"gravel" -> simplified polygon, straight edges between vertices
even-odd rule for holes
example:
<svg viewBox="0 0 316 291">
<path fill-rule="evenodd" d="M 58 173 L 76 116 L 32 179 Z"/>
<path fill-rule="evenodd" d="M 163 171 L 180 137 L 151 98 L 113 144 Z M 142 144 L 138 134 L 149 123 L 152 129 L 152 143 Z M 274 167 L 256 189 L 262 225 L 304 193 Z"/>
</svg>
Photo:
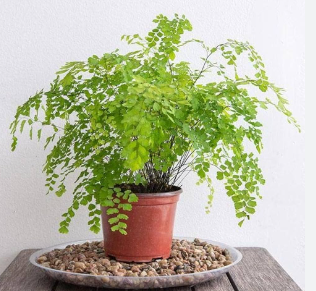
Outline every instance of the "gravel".
<svg viewBox="0 0 316 291">
<path fill-rule="evenodd" d="M 69 245 L 64 249 L 55 249 L 37 258 L 37 262 L 42 266 L 57 270 L 76 273 L 111 276 L 128 277 L 172 276 L 172 275 L 196 273 L 221 268 L 232 263 L 231 258 L 227 250 L 200 240 L 195 238 L 193 242 L 185 240 L 174 239 L 172 243 L 171 256 L 167 259 L 158 259 L 148 263 L 129 263 L 119 262 L 109 257 L 105 256 L 103 248 L 103 242 L 87 242 L 83 244 L 73 245 Z"/>
</svg>

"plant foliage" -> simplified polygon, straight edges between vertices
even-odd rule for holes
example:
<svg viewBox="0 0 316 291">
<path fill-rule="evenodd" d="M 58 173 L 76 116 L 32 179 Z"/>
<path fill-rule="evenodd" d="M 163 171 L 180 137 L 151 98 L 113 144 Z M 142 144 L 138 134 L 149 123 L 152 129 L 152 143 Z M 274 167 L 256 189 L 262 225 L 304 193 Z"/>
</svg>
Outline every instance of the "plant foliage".
<svg viewBox="0 0 316 291">
<path fill-rule="evenodd" d="M 132 203 L 138 201 L 135 192 L 162 192 L 171 190 L 174 185 L 181 186 L 182 180 L 192 170 L 200 177 L 199 183 L 205 182 L 209 185 L 211 192 L 206 210 L 209 211 L 213 195 L 211 175 L 213 166 L 217 180 L 223 180 L 227 194 L 233 201 L 240 226 L 255 210 L 259 193 L 259 185 L 265 182 L 255 153 L 246 151 L 244 145 L 246 140 L 253 144 L 256 152 L 260 153 L 262 146 L 262 125 L 257 119 L 258 110 L 273 106 L 287 117 L 288 121 L 299 127 L 286 106 L 288 102 L 282 95 L 283 90 L 269 81 L 261 58 L 249 43 L 230 40 L 211 48 L 199 40 L 193 39 L 185 41 L 181 39 L 184 32 L 193 30 L 190 23 L 184 16 L 170 19 L 160 14 L 154 21 L 157 26 L 144 37 L 137 35 L 121 37 L 130 44 L 137 45 L 139 49 L 122 55 L 118 50 L 99 56 L 94 55 L 86 61 L 68 62 L 59 70 L 48 91 L 41 90 L 19 107 L 11 126 L 13 136 L 12 151 L 17 147 L 17 131 L 23 131 L 27 125 L 31 139 L 36 128 L 37 139 L 41 138 L 42 128 L 50 127 L 54 130 L 46 139 L 45 148 L 52 143 L 44 167 L 48 190 L 61 197 L 66 191 L 65 180 L 71 173 L 77 174 L 76 185 L 73 194 L 73 203 L 63 215 L 64 219 L 60 224 L 60 232 L 67 233 L 70 222 L 76 211 L 81 205 L 87 206 L 90 214 L 89 226 L 92 231 L 97 233 L 100 229 L 100 211 L 97 205 L 107 206 L 112 230 L 126 234 L 126 211 L 132 210 Z M 186 61 L 176 61 L 176 55 L 180 49 L 193 43 L 201 46 L 205 52 L 202 68 L 196 70 Z M 241 55 L 245 55 L 254 69 L 254 76 L 244 76 L 238 71 L 237 61 Z M 257 88 L 266 95 L 271 94 L 270 98 L 253 96 L 247 90 L 252 87 Z"/>
</svg>

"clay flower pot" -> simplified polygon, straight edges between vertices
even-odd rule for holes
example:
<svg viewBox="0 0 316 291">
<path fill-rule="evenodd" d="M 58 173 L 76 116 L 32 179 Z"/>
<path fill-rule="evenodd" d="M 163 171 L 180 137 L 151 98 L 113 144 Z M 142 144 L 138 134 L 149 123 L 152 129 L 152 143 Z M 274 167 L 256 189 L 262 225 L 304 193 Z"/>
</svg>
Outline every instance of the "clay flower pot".
<svg viewBox="0 0 316 291">
<path fill-rule="evenodd" d="M 127 235 L 123 235 L 116 231 L 111 231 L 108 219 L 113 216 L 106 214 L 107 207 L 101 207 L 102 213 L 102 221 L 104 240 L 104 246 L 106 255 L 115 257 L 116 260 L 128 262 L 148 262 L 154 259 L 161 258 L 168 258 L 170 254 L 172 242 L 174 221 L 177 202 L 182 189 L 171 192 L 161 193 L 143 193 L 139 194 L 135 193 L 138 197 L 138 202 L 134 203 L 132 211 L 122 212 L 128 215 L 127 226 Z"/>
</svg>

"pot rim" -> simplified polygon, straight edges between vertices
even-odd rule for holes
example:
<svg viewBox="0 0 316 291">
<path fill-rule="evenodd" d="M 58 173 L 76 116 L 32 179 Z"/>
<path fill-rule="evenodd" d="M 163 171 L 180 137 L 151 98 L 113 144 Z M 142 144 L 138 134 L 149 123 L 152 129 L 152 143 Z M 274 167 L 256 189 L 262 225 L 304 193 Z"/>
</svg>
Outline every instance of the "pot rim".
<svg viewBox="0 0 316 291">
<path fill-rule="evenodd" d="M 136 195 L 142 197 L 154 197 L 152 198 L 159 197 L 167 197 L 179 195 L 183 192 L 182 188 L 178 188 L 180 189 L 168 192 L 149 193 L 133 193 Z"/>
</svg>

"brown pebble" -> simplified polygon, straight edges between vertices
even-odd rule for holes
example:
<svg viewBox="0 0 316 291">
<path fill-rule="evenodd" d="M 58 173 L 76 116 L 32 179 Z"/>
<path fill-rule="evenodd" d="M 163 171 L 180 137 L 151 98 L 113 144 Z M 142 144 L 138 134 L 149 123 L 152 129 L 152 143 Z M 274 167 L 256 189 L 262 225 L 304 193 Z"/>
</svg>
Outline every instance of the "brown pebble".
<svg viewBox="0 0 316 291">
<path fill-rule="evenodd" d="M 37 262 L 41 264 L 42 263 L 48 260 L 46 256 L 42 256 L 38 258 L 37 261 Z"/>
<path fill-rule="evenodd" d="M 112 275 L 117 276 L 123 276 L 126 274 L 123 272 L 116 271 L 112 273 L 114 274 Z"/>
<path fill-rule="evenodd" d="M 222 262 L 225 261 L 226 261 L 226 257 L 223 255 L 219 255 L 218 260 Z"/>
<path fill-rule="evenodd" d="M 108 283 L 110 280 L 110 278 L 108 277 L 102 277 L 101 279 L 104 283 Z"/>
<path fill-rule="evenodd" d="M 159 265 L 164 265 L 168 263 L 166 259 L 162 259 L 164 260 L 159 261 Z"/>
<path fill-rule="evenodd" d="M 120 268 L 119 270 L 118 268 L 118 272 L 121 272 L 125 275 L 127 271 L 124 269 Z"/>
<path fill-rule="evenodd" d="M 79 260 L 85 260 L 86 258 L 87 257 L 83 254 L 79 254 L 78 257 Z"/>
<path fill-rule="evenodd" d="M 126 272 L 126 276 L 133 276 L 134 273 L 133 272 L 129 270 L 129 271 Z"/>
<path fill-rule="evenodd" d="M 86 266 L 85 265 L 83 262 L 75 262 L 74 264 L 75 268 L 78 268 L 85 269 Z"/>
<path fill-rule="evenodd" d="M 101 265 L 102 264 L 104 266 L 110 266 L 111 264 L 109 260 L 107 259 L 102 259 L 99 261 Z"/>
<path fill-rule="evenodd" d="M 131 268 L 132 272 L 140 272 L 140 271 L 139 267 L 135 266 L 134 266 Z"/>
<path fill-rule="evenodd" d="M 182 261 L 176 261 L 175 264 L 176 266 L 180 266 L 184 264 L 183 263 Z"/>
<path fill-rule="evenodd" d="M 148 271 L 147 275 L 150 276 L 155 276 L 155 272 L 151 271 Z"/>
<path fill-rule="evenodd" d="M 143 271 L 142 271 L 140 275 L 142 277 L 143 277 L 147 276 L 147 272 Z"/>
<path fill-rule="evenodd" d="M 106 268 L 108 269 L 106 270 L 113 272 L 117 272 L 120 267 L 118 266 L 110 266 Z"/>
</svg>

